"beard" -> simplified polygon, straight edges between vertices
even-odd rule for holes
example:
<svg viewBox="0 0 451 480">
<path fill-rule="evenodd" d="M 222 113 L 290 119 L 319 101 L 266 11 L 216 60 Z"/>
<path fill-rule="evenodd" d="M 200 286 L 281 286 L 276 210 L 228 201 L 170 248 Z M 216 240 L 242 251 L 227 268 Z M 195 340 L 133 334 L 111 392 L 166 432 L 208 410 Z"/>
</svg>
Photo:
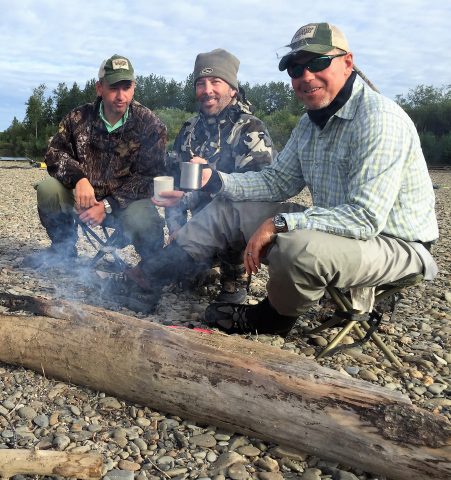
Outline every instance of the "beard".
<svg viewBox="0 0 451 480">
<path fill-rule="evenodd" d="M 226 108 L 232 101 L 233 97 L 222 95 L 223 96 L 211 95 L 204 95 L 198 99 L 198 104 L 199 108 L 202 113 L 207 116 L 216 116 Z M 211 105 L 206 105 L 206 103 L 211 100 L 217 101 Z"/>
</svg>

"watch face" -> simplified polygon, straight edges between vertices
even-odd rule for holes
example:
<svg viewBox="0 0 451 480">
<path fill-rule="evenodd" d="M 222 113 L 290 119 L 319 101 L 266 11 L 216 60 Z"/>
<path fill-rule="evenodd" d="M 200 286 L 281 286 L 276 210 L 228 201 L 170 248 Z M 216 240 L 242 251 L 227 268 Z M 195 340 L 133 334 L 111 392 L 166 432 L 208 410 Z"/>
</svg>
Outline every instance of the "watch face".
<svg viewBox="0 0 451 480">
<path fill-rule="evenodd" d="M 284 230 L 287 226 L 286 222 L 283 216 L 279 214 L 274 217 L 273 222 L 277 232 L 280 232 Z"/>
</svg>

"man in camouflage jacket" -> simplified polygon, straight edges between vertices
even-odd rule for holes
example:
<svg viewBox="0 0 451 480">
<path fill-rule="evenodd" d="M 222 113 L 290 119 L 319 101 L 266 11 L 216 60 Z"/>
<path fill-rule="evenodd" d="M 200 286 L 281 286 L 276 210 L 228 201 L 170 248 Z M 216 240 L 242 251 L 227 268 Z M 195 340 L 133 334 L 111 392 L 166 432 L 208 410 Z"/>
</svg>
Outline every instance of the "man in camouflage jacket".
<svg viewBox="0 0 451 480">
<path fill-rule="evenodd" d="M 194 80 L 196 95 L 200 108 L 199 114 L 186 121 L 175 140 L 174 149 L 167 157 L 168 169 L 174 176 L 178 185 L 180 176 L 180 162 L 188 162 L 195 157 L 203 159 L 212 169 L 227 173 L 237 172 L 256 171 L 271 163 L 274 153 L 271 139 L 263 122 L 252 114 L 249 103 L 245 98 L 243 90 L 238 87 L 237 74 L 240 61 L 226 50 L 217 49 L 210 52 L 198 54 L 194 69 Z M 166 207 L 165 215 L 169 230 L 172 236 L 186 223 L 188 210 L 194 215 L 212 200 L 210 193 L 199 191 L 182 192 L 176 191 L 163 194 L 167 199 L 161 202 L 153 200 L 155 204 Z M 241 251 L 230 251 L 220 255 L 221 291 L 218 300 L 223 301 L 233 301 L 239 303 L 245 300 L 246 292 L 243 286 L 245 282 Z"/>
<path fill-rule="evenodd" d="M 43 255 L 36 256 L 30 263 L 34 266 L 53 260 L 60 261 L 64 258 L 76 256 L 77 227 L 74 218 L 74 210 L 81 221 L 91 226 L 121 224 L 126 240 L 134 245 L 142 259 L 146 259 L 163 246 L 163 220 L 150 200 L 153 193 L 153 177 L 165 173 L 164 158 L 167 135 L 166 127 L 150 110 L 133 100 L 135 82 L 133 68 L 129 60 L 119 55 L 115 55 L 102 63 L 96 88 L 98 97 L 96 102 L 75 108 L 61 122 L 58 132 L 51 140 L 45 159 L 50 176 L 37 186 L 38 211 L 40 218 L 53 244 Z"/>
</svg>

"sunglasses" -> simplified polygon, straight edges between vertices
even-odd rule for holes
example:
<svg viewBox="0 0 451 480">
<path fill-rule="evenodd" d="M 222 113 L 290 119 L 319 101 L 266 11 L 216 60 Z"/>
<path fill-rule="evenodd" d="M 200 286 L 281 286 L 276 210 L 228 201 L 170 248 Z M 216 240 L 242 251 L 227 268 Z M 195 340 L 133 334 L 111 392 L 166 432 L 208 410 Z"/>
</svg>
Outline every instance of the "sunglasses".
<svg viewBox="0 0 451 480">
<path fill-rule="evenodd" d="M 289 76 L 294 79 L 300 78 L 303 74 L 305 69 L 313 73 L 319 72 L 329 67 L 333 59 L 339 57 L 346 55 L 348 53 L 341 53 L 343 54 L 329 55 L 325 55 L 317 57 L 312 59 L 306 63 L 302 64 L 293 63 L 288 66 L 287 71 Z"/>
</svg>

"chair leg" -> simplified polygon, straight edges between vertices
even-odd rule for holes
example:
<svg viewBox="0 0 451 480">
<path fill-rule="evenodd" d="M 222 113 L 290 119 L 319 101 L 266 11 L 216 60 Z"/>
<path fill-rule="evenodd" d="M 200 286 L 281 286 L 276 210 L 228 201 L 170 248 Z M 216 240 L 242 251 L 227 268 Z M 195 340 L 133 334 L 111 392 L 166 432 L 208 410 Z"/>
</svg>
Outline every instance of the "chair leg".
<svg viewBox="0 0 451 480">
<path fill-rule="evenodd" d="M 90 260 L 89 265 L 93 268 L 108 252 L 112 255 L 114 260 L 122 271 L 128 266 L 120 257 L 117 253 L 115 243 L 118 238 L 120 238 L 120 234 L 117 228 L 114 231 L 110 236 L 107 229 L 103 224 L 101 227 L 106 240 L 104 240 L 91 228 L 79 220 L 78 216 L 75 215 L 75 221 L 81 228 L 84 235 L 87 240 L 97 251 L 94 257 Z M 98 244 L 97 246 L 94 242 L 94 239 Z"/>
<path fill-rule="evenodd" d="M 369 324 L 366 320 L 359 321 L 355 320 L 349 320 L 346 324 L 321 352 L 315 357 L 319 359 L 334 353 L 333 350 L 337 348 L 339 344 L 350 331 L 354 329 L 360 340 L 364 339 L 365 335 L 364 331 L 368 332 L 371 328 Z M 392 364 L 398 368 L 402 368 L 402 364 L 396 356 L 382 340 L 377 333 L 373 332 L 370 337 L 375 344 L 384 354 Z M 352 311 L 352 302 L 341 292 L 335 288 L 329 287 L 328 291 L 332 298 L 340 309 L 345 312 Z M 332 318 L 315 328 L 307 332 L 308 334 L 317 333 L 334 326 L 343 319 Z"/>
<path fill-rule="evenodd" d="M 328 354 L 332 349 L 334 349 L 349 332 L 355 325 L 357 322 L 355 320 L 348 322 L 346 325 L 331 341 L 316 357 L 317 358 L 322 358 Z"/>
<path fill-rule="evenodd" d="M 316 327 L 312 329 L 305 331 L 305 334 L 309 335 L 318 333 L 323 331 L 329 328 L 332 328 L 343 321 L 343 319 L 335 316 L 333 316 L 327 320 Z"/>
<path fill-rule="evenodd" d="M 372 340 L 385 355 L 392 364 L 399 368 L 403 368 L 403 365 L 386 344 L 382 340 L 377 333 L 374 332 L 371 336 Z M 367 331 L 369 330 L 370 326 L 365 320 L 362 323 L 363 328 Z"/>
</svg>

